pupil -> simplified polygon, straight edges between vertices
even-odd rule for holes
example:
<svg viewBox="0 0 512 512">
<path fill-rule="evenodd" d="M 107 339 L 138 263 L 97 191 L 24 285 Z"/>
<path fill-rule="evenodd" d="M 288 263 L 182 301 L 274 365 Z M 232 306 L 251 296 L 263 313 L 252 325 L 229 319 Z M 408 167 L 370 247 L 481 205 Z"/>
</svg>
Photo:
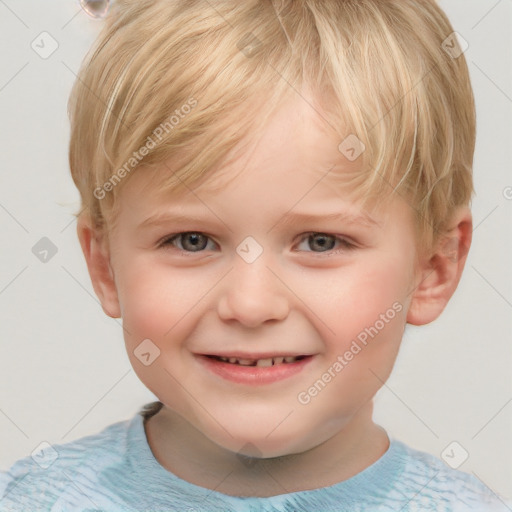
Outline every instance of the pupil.
<svg viewBox="0 0 512 512">
<path fill-rule="evenodd" d="M 314 234 L 316 235 L 311 235 L 310 239 L 310 243 L 312 240 L 312 245 L 316 244 L 318 248 L 325 250 L 333 249 L 332 248 L 334 244 L 334 240 L 330 237 L 327 237 L 323 235 Z M 331 238 L 333 243 L 330 247 L 326 247 L 329 245 L 326 239 Z"/>
<path fill-rule="evenodd" d="M 184 244 L 185 248 L 188 244 L 189 245 L 191 249 L 204 249 L 205 245 L 205 237 L 198 233 L 189 233 L 185 238 L 185 242 Z M 203 244 L 201 244 L 201 241 L 203 241 Z"/>
</svg>

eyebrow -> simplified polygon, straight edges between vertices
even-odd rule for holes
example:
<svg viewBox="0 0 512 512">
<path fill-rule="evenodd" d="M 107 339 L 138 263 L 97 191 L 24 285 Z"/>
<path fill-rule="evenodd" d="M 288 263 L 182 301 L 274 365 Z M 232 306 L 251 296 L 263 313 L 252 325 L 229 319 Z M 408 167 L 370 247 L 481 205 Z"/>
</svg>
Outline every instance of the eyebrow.
<svg viewBox="0 0 512 512">
<path fill-rule="evenodd" d="M 178 213 L 168 212 L 166 211 L 150 216 L 137 226 L 137 229 L 140 229 L 159 225 L 167 222 L 180 223 L 185 223 L 190 221 L 200 223 L 207 223 L 211 222 L 210 220 L 189 214 L 186 215 Z M 225 224 L 221 219 L 217 217 L 217 218 L 221 223 Z"/>
<path fill-rule="evenodd" d="M 285 214 L 282 219 L 277 222 L 274 227 L 280 224 L 286 227 L 290 225 L 325 221 L 336 221 L 347 224 L 356 224 L 371 228 L 372 227 L 380 227 L 381 223 L 365 212 L 356 213 L 346 212 L 333 212 L 331 213 L 320 214 L 290 213 Z"/>
<path fill-rule="evenodd" d="M 285 227 L 307 223 L 336 221 L 347 224 L 356 225 L 361 225 L 369 228 L 376 227 L 380 227 L 382 224 L 365 212 L 356 213 L 344 212 L 333 212 L 321 214 L 295 213 L 286 213 L 270 228 L 268 232 L 272 231 L 278 225 Z M 150 216 L 137 226 L 137 230 L 158 225 L 168 222 L 178 223 L 195 222 L 204 224 L 213 222 L 211 220 L 190 214 L 185 215 L 166 211 Z M 227 226 L 227 224 L 217 217 L 219 221 Z"/>
</svg>

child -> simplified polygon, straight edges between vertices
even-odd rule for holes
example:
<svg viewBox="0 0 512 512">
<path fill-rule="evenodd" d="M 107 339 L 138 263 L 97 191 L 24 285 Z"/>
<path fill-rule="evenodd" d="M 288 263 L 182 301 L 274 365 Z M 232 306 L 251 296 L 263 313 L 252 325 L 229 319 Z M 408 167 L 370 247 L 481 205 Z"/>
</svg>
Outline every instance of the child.
<svg viewBox="0 0 512 512">
<path fill-rule="evenodd" d="M 475 141 L 475 111 L 467 67 L 450 24 L 434 0 L 118 0 L 99 39 L 81 71 L 70 100 L 71 127 L 70 167 L 82 199 L 77 231 L 95 291 L 107 316 L 122 318 L 127 351 L 136 374 L 159 399 L 130 420 L 111 425 L 102 432 L 19 461 L 0 480 L 0 510 L 205 511 L 507 511 L 503 501 L 472 476 L 449 468 L 445 463 L 391 438 L 372 419 L 372 399 L 392 370 L 406 324 L 424 325 L 438 318 L 457 287 L 471 242 L 472 161 Z"/>
</svg>

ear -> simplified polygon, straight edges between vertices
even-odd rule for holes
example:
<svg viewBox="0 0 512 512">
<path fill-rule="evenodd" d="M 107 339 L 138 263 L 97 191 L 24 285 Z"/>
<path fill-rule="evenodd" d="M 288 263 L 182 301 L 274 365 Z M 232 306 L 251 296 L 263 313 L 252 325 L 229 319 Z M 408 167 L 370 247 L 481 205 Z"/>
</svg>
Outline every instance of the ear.
<svg viewBox="0 0 512 512">
<path fill-rule="evenodd" d="M 442 312 L 458 286 L 470 247 L 472 239 L 472 217 L 469 208 L 461 207 L 456 211 L 448 225 L 448 229 L 439 237 L 439 241 L 431 254 L 424 258 L 420 258 L 415 289 L 412 293 L 411 301 L 407 316 L 407 322 L 413 325 L 423 325 L 434 321 Z"/>
<path fill-rule="evenodd" d="M 94 290 L 100 301 L 104 312 L 109 316 L 113 318 L 120 318 L 121 316 L 117 290 L 114 279 L 114 275 L 110 263 L 110 255 L 106 236 L 92 225 L 90 218 L 83 214 L 78 218 L 77 227 L 77 232 L 81 247 L 84 254 Z"/>
</svg>

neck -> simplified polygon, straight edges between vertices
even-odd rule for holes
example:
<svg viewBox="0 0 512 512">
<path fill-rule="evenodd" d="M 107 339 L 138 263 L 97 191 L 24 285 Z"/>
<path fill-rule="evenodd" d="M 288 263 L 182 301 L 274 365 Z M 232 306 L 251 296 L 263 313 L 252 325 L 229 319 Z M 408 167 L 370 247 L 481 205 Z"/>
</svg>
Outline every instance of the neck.
<svg viewBox="0 0 512 512">
<path fill-rule="evenodd" d="M 340 432 L 321 444 L 304 452 L 265 459 L 244 457 L 223 448 L 206 437 L 181 416 L 164 406 L 157 414 L 146 421 L 145 427 L 149 445 L 155 457 L 163 467 L 177 476 L 193 484 L 222 493 L 234 496 L 252 496 L 265 497 L 330 486 L 350 478 L 377 461 L 389 447 L 389 441 L 385 431 L 371 421 L 372 403 L 368 402 Z"/>
</svg>

